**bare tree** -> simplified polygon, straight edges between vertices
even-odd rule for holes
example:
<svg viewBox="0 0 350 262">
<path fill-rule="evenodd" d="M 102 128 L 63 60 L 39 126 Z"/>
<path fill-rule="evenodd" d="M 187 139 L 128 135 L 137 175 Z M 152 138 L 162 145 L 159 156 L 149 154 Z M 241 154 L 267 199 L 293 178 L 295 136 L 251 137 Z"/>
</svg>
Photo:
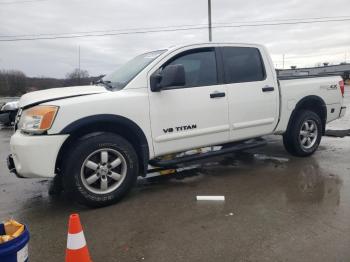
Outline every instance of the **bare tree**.
<svg viewBox="0 0 350 262">
<path fill-rule="evenodd" d="M 67 74 L 65 79 L 60 79 L 41 76 L 42 77 L 27 77 L 23 72 L 16 70 L 0 70 L 0 96 L 20 96 L 25 93 L 37 90 L 41 90 L 49 88 L 68 86 L 79 85 L 87 85 L 103 77 L 103 75 L 98 76 L 94 77 L 90 77 L 88 72 L 84 70 L 75 69 L 75 70 Z"/>
<path fill-rule="evenodd" d="M 26 93 L 26 76 L 23 72 L 16 70 L 1 70 L 0 73 L 0 95 L 9 96 L 19 96 L 25 93 Z"/>
<path fill-rule="evenodd" d="M 90 84 L 89 83 L 89 74 L 87 70 L 74 69 L 74 70 L 66 75 L 66 77 L 65 86 L 82 85 Z"/>
</svg>

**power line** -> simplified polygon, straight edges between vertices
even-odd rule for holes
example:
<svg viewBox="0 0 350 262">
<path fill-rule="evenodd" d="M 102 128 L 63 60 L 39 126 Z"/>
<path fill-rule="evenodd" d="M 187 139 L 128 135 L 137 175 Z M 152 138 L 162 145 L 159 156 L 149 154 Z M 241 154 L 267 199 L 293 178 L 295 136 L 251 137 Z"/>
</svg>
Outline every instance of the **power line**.
<svg viewBox="0 0 350 262">
<path fill-rule="evenodd" d="M 48 36 L 62 36 L 67 35 L 84 34 L 97 33 L 118 32 L 128 31 L 153 30 L 162 29 L 173 28 L 175 29 L 183 27 L 189 27 L 204 26 L 207 24 L 189 24 L 185 25 L 175 25 L 171 26 L 151 27 L 131 28 L 119 29 L 101 30 L 85 31 L 81 31 L 66 33 L 48 33 L 34 34 L 14 35 L 0 35 L 0 38 L 19 37 L 27 37 Z"/>
<path fill-rule="evenodd" d="M 94 34 L 90 33 L 77 35 L 65 35 L 57 36 L 57 35 L 50 37 L 51 36 L 43 37 L 36 37 L 20 38 L 16 38 L 0 39 L 0 42 L 28 41 L 43 40 L 66 39 L 74 38 L 93 37 L 114 36 L 119 35 L 142 34 L 150 33 L 171 32 L 181 31 L 200 30 L 207 29 L 207 26 L 193 26 L 195 27 L 177 28 L 171 29 L 149 30 L 130 31 L 122 32 L 110 33 Z M 255 27 L 270 26 L 288 25 L 322 23 L 350 21 L 350 18 L 346 19 L 332 19 L 324 20 L 306 21 L 288 22 L 272 23 L 250 24 L 226 25 L 215 25 L 211 27 L 220 29 L 225 28 Z"/>
<path fill-rule="evenodd" d="M 252 24 L 231 25 L 227 25 L 227 26 L 224 25 L 220 26 L 216 26 L 216 28 L 242 27 L 250 27 L 269 26 L 273 26 L 286 25 L 305 24 L 320 23 L 335 22 L 339 22 L 350 21 L 350 18 L 345 18 L 347 19 L 336 19 L 313 21 L 307 21 L 289 22 L 271 23 Z"/>
<path fill-rule="evenodd" d="M 316 58 L 318 59 L 321 57 L 328 57 L 332 56 L 333 57 L 337 57 L 344 56 L 344 53 L 339 53 L 339 52 L 337 53 L 327 53 L 316 55 L 317 54 L 307 55 L 288 55 L 288 58 L 285 58 L 284 61 L 287 62 L 292 62 L 298 60 L 304 60 L 305 58 L 316 59 Z M 273 61 L 281 63 L 283 63 L 283 53 L 282 55 L 282 59 L 273 59 Z"/>
<path fill-rule="evenodd" d="M 348 16 L 330 16 L 318 17 L 300 18 L 295 18 L 277 19 L 258 20 L 246 21 L 240 21 L 240 23 L 245 23 L 258 22 L 256 23 L 263 22 L 270 22 L 289 21 L 312 20 L 329 19 L 335 19 L 346 18 L 350 18 L 350 16 L 346 15 Z M 220 23 L 216 22 L 215 24 L 229 24 L 227 23 Z"/>
<path fill-rule="evenodd" d="M 29 37 L 52 36 L 57 36 L 72 35 L 83 34 L 102 33 L 117 32 L 132 31 L 155 30 L 165 29 L 170 28 L 179 29 L 183 27 L 191 27 L 206 26 L 206 24 L 195 24 L 177 25 L 157 27 L 150 27 L 132 28 L 116 29 L 104 30 L 82 31 L 71 32 L 63 33 L 47 33 L 33 34 L 11 35 L 0 35 L 0 39 L 3 38 L 10 38 Z M 242 26 L 246 23 L 276 22 L 285 21 L 292 21 L 299 20 L 299 22 L 302 20 L 309 20 L 332 19 L 338 19 L 342 18 L 346 19 L 350 18 L 350 16 L 338 16 L 336 17 L 325 17 L 303 18 L 291 18 L 287 19 L 265 20 L 253 20 L 244 22 L 241 21 L 238 26 Z M 212 23 L 215 25 L 230 25 L 234 26 L 234 23 Z"/>
<path fill-rule="evenodd" d="M 290 60 L 302 58 L 313 57 L 330 56 L 330 55 L 335 56 L 339 56 L 344 54 L 341 52 L 334 53 L 334 52 L 332 53 L 327 53 L 311 54 L 295 55 L 290 55 L 288 60 Z"/>
<path fill-rule="evenodd" d="M 14 1 L 0 2 L 0 5 L 6 5 L 15 4 L 26 3 L 41 2 L 46 1 L 50 1 L 48 0 L 25 0 L 23 1 Z"/>
</svg>

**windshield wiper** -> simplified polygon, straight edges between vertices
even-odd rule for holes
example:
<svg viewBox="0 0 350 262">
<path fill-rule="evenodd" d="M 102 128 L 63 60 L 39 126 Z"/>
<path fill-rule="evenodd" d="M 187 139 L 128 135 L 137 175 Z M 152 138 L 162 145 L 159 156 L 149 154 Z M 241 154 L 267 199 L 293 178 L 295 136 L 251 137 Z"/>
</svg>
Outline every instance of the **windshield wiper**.
<svg viewBox="0 0 350 262">
<path fill-rule="evenodd" d="M 113 89 L 113 86 L 111 85 L 111 81 L 105 81 L 101 79 L 98 80 L 93 82 L 93 84 L 102 84 L 106 87 L 110 89 Z"/>
</svg>

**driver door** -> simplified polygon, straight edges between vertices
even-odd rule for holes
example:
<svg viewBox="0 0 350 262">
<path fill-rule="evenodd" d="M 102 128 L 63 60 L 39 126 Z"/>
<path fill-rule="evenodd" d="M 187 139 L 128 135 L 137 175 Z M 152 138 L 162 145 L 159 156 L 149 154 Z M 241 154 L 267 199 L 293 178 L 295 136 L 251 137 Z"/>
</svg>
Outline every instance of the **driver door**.
<svg viewBox="0 0 350 262">
<path fill-rule="evenodd" d="M 216 52 L 215 48 L 198 48 L 179 52 L 167 60 L 160 68 L 164 68 L 169 65 L 183 65 L 185 72 L 186 85 L 178 87 L 168 87 L 158 92 L 153 92 L 149 89 L 151 127 L 153 140 L 154 149 L 156 156 L 163 155 L 169 153 L 183 151 L 195 148 L 226 142 L 229 138 L 228 102 L 226 95 L 226 87 L 222 85 L 216 62 Z"/>
</svg>

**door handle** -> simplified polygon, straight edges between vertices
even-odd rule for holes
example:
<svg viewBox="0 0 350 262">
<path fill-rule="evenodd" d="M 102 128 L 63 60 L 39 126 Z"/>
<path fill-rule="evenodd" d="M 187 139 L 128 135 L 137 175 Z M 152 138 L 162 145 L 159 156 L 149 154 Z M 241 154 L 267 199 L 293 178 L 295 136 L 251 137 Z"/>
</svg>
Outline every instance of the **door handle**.
<svg viewBox="0 0 350 262">
<path fill-rule="evenodd" d="M 210 94 L 210 98 L 218 98 L 225 97 L 225 92 L 215 92 Z"/>
<path fill-rule="evenodd" d="M 262 91 L 265 92 L 270 92 L 274 91 L 274 87 L 270 86 L 266 86 L 262 88 Z"/>
</svg>

